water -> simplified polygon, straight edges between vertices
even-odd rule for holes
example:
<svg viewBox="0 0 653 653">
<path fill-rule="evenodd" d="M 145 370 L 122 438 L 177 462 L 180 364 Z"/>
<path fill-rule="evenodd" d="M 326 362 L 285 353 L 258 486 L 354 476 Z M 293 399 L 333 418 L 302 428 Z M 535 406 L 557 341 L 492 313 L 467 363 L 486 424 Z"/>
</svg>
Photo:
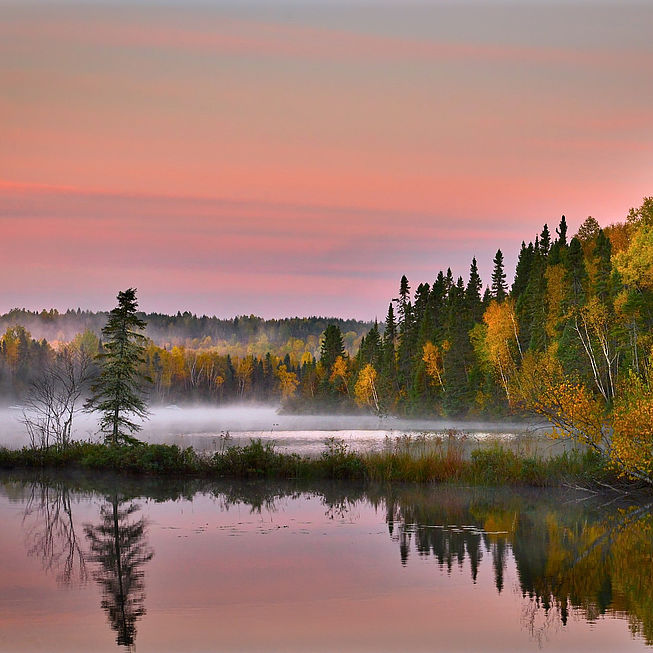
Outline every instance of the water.
<svg viewBox="0 0 653 653">
<path fill-rule="evenodd" d="M 309 487 L 286 484 L 135 480 L 107 476 L 43 479 L 4 472 L 0 482 L 0 651 L 375 651 L 643 651 L 653 639 L 653 519 L 648 506 L 568 492 L 520 492 L 438 487 L 365 488 L 340 484 Z"/>
<path fill-rule="evenodd" d="M 151 442 L 175 444 L 182 446 L 192 446 L 201 451 L 213 451 L 226 445 L 245 445 L 255 438 L 274 442 L 280 450 L 312 455 L 322 451 L 326 437 L 335 436 L 344 440 L 352 449 L 365 450 L 382 447 L 387 438 L 394 439 L 403 435 L 415 436 L 425 432 L 444 432 L 450 429 L 463 430 L 481 441 L 490 437 L 509 439 L 534 430 L 522 423 L 506 420 L 495 422 L 460 422 L 449 420 L 411 420 L 392 417 L 380 418 L 370 415 L 279 415 L 274 407 L 231 406 L 219 408 L 213 407 L 188 407 L 167 406 L 152 408 L 150 418 L 145 422 L 138 437 Z M 18 447 L 26 445 L 25 429 L 20 422 L 22 411 L 18 405 L 0 412 L 0 445 Z M 97 416 L 80 413 L 75 420 L 74 437 L 81 439 L 97 439 Z M 224 437 L 228 432 L 229 438 L 225 442 Z M 541 430 L 536 437 L 542 439 Z"/>
</svg>

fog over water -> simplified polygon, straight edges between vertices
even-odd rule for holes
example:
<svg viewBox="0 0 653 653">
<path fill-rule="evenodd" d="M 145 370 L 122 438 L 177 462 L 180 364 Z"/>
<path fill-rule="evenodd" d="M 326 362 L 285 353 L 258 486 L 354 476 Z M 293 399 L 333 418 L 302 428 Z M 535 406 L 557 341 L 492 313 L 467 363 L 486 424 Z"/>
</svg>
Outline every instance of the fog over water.
<svg viewBox="0 0 653 653">
<path fill-rule="evenodd" d="M 478 422 L 447 420 L 403 419 L 370 415 L 278 415 L 276 406 L 233 405 L 225 407 L 198 406 L 184 407 L 170 405 L 151 408 L 150 418 L 143 423 L 143 429 L 137 437 L 152 443 L 173 443 L 182 446 L 193 446 L 200 450 L 211 451 L 234 445 L 248 444 L 253 437 L 274 442 L 281 449 L 303 453 L 316 453 L 322 449 L 326 438 L 335 437 L 345 440 L 352 448 L 362 450 L 383 446 L 387 437 L 392 439 L 405 435 L 418 435 L 425 432 L 444 432 L 453 429 L 467 433 L 479 439 L 490 437 L 512 438 L 525 433 L 542 433 L 535 426 L 506 420 L 494 422 Z M 11 406 L 0 411 L 0 446 L 20 447 L 28 443 L 22 422 L 22 406 Z M 98 439 L 97 429 L 98 416 L 81 413 L 75 419 L 74 437 L 78 439 Z"/>
</svg>

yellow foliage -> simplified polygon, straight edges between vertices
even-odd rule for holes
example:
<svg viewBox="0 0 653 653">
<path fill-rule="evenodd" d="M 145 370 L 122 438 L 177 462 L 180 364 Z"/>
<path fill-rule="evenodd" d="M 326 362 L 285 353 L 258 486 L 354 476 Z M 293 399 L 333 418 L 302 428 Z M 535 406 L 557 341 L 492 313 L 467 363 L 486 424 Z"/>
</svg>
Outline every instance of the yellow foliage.
<svg viewBox="0 0 653 653">
<path fill-rule="evenodd" d="M 444 387 L 442 378 L 444 370 L 443 367 L 443 357 L 441 349 L 429 341 L 427 341 L 423 347 L 423 353 L 422 360 L 424 361 L 427 374 L 433 382 L 437 381 L 440 387 Z"/>
<path fill-rule="evenodd" d="M 556 329 L 563 315 L 563 302 L 565 297 L 566 285 L 564 281 L 565 275 L 565 269 L 563 263 L 546 267 L 545 275 L 547 287 L 548 313 L 545 328 L 548 336 L 552 341 L 556 336 Z"/>
<path fill-rule="evenodd" d="M 355 386 L 354 391 L 356 402 L 360 405 L 364 405 L 373 406 L 378 412 L 379 408 L 378 397 L 376 389 L 376 385 L 377 373 L 375 369 L 371 364 L 367 364 L 360 372 Z"/>
<path fill-rule="evenodd" d="M 349 377 L 348 360 L 341 356 L 338 356 L 333 365 L 331 375 L 329 379 L 332 384 L 339 382 L 341 392 L 344 388 L 348 393 L 348 385 L 347 385 Z"/>
<path fill-rule="evenodd" d="M 294 395 L 299 384 L 297 376 L 294 372 L 289 372 L 286 365 L 281 365 L 277 368 L 276 373 L 279 383 L 279 387 L 281 391 L 282 399 L 286 399 Z"/>
<path fill-rule="evenodd" d="M 606 423 L 604 403 L 582 384 L 565 377 L 561 367 L 555 356 L 555 349 L 542 354 L 528 352 L 524 357 L 521 369 L 515 380 L 513 387 L 514 396 L 526 409 L 546 417 L 553 426 L 552 438 L 572 438 L 607 453 L 609 448 L 606 440 L 608 428 Z"/>
<path fill-rule="evenodd" d="M 613 460 L 626 474 L 636 475 L 642 473 L 649 477 L 653 476 L 653 391 L 646 379 L 641 378 L 631 372 L 626 384 L 627 388 L 623 395 L 615 404 L 613 412 Z"/>
<path fill-rule="evenodd" d="M 509 387 L 511 378 L 516 374 L 515 350 L 519 350 L 517 323 L 514 310 L 514 303 L 511 299 L 500 303 L 493 300 L 484 313 L 483 320 L 487 328 L 485 335 L 485 343 L 489 360 L 500 379 L 509 400 L 511 400 Z"/>
<path fill-rule="evenodd" d="M 643 224 L 635 231 L 628 248 L 612 257 L 614 265 L 619 272 L 624 283 L 629 286 L 641 289 L 653 290 L 653 225 Z"/>
</svg>

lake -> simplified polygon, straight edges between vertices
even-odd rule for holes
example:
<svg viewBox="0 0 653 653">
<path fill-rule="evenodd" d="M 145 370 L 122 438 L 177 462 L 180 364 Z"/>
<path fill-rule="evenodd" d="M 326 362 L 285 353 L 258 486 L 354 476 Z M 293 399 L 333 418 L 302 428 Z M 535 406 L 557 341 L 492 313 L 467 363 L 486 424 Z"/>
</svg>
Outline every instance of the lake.
<svg viewBox="0 0 653 653">
<path fill-rule="evenodd" d="M 0 481 L 0 651 L 371 651 L 643 651 L 653 640 L 653 518 L 648 504 L 632 504 L 572 491 L 518 491 L 405 485 L 389 488 L 334 484 L 305 486 L 290 483 L 181 481 L 78 475 L 40 477 L 31 473 L 1 472 Z"/>
</svg>

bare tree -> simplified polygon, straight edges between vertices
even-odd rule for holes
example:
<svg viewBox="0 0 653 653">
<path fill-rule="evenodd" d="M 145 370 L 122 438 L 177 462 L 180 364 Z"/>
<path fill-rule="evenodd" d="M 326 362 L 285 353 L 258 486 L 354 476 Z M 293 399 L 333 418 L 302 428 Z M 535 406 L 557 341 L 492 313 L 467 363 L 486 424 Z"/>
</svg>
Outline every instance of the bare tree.
<svg viewBox="0 0 653 653">
<path fill-rule="evenodd" d="M 83 348 L 75 349 L 67 348 L 58 354 L 55 360 L 47 365 L 40 378 L 32 382 L 27 398 L 22 421 L 26 428 L 32 448 L 46 449 L 50 447 L 65 448 L 70 444 L 74 417 L 81 408 L 77 406 L 84 391 L 92 369 L 93 357 Z"/>
</svg>

